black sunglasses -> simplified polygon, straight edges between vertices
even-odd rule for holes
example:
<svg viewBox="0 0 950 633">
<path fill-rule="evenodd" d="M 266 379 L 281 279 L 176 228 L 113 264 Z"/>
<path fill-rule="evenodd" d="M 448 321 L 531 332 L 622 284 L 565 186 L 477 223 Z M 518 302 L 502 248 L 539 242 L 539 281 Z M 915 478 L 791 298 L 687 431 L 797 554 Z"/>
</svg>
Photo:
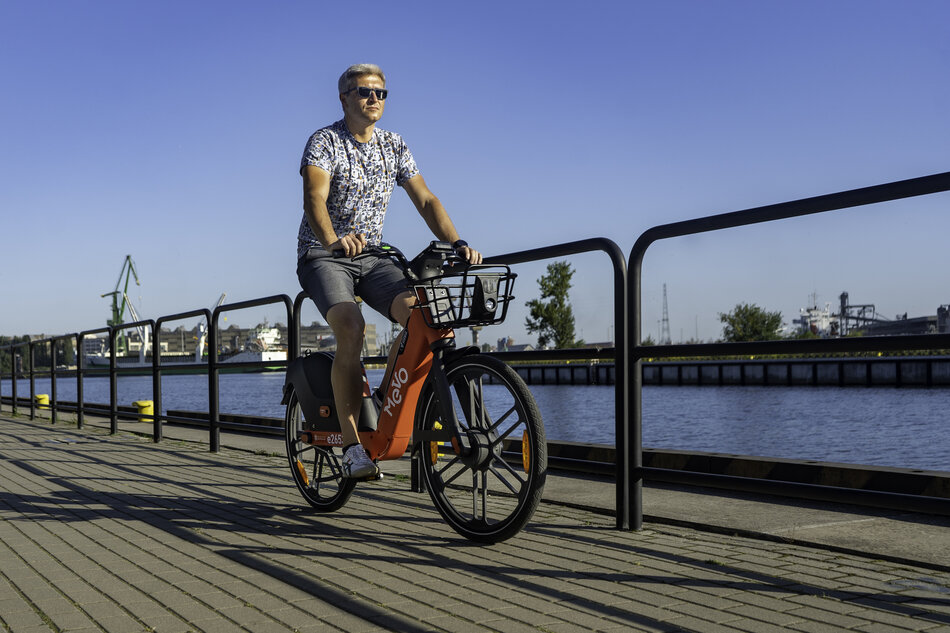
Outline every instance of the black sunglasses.
<svg viewBox="0 0 950 633">
<path fill-rule="evenodd" d="M 357 91 L 360 98 L 369 98 L 371 94 L 375 93 L 376 98 L 379 100 L 386 100 L 388 93 L 388 89 L 378 89 L 367 87 L 359 86 L 346 91 L 344 95 L 355 90 Z"/>
</svg>

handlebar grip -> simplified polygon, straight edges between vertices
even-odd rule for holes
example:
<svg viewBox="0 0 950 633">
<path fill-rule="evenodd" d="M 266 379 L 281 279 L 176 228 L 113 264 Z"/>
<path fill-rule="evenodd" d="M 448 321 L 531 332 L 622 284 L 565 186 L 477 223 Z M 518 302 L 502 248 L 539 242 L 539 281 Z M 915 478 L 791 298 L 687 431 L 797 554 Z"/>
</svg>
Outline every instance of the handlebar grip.
<svg viewBox="0 0 950 633">
<path fill-rule="evenodd" d="M 361 252 L 351 257 L 353 259 L 375 255 L 380 255 L 383 251 L 378 246 L 367 244 L 361 251 Z M 331 251 L 332 258 L 347 258 L 344 249 L 335 249 Z"/>
</svg>

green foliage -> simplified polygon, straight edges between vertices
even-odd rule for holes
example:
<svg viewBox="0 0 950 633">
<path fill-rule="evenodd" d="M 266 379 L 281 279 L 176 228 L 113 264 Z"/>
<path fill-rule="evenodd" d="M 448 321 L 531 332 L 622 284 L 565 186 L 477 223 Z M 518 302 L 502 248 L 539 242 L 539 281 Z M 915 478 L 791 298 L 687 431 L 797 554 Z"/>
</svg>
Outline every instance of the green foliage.
<svg viewBox="0 0 950 633">
<path fill-rule="evenodd" d="M 754 304 L 739 303 L 730 313 L 719 313 L 720 320 L 723 324 L 723 339 L 728 342 L 776 340 L 781 338 L 780 331 L 782 324 L 782 316 L 780 312 L 769 312 Z"/>
<path fill-rule="evenodd" d="M 12 337 L 0 336 L 0 372 L 5 376 L 12 374 L 14 363 L 14 356 L 20 356 L 20 371 L 25 372 L 30 370 L 30 353 L 28 345 L 22 345 L 11 349 L 4 346 L 30 342 L 30 336 L 16 336 Z M 77 360 L 74 348 L 75 339 L 61 339 L 56 341 L 56 366 L 73 366 Z M 51 345 L 49 341 L 35 343 L 33 349 L 34 366 L 39 370 L 48 370 L 51 364 Z"/>
<path fill-rule="evenodd" d="M 29 341 L 29 337 L 12 337 L 0 336 L 0 371 L 5 377 L 9 377 L 12 372 L 13 362 L 13 354 L 19 354 L 24 357 L 28 356 L 28 348 L 25 346 L 13 349 L 3 348 L 7 345 Z M 29 366 L 24 362 L 24 367 Z"/>
<path fill-rule="evenodd" d="M 528 333 L 538 333 L 538 346 L 542 348 L 551 345 L 558 349 L 575 347 L 583 342 L 575 341 L 575 321 L 568 295 L 574 270 L 566 260 L 552 263 L 547 266 L 547 273 L 538 280 L 541 298 L 531 300 L 525 303 L 531 312 L 524 323 Z"/>
<path fill-rule="evenodd" d="M 799 331 L 791 334 L 786 338 L 797 340 L 804 340 L 817 339 L 821 337 L 809 330 Z"/>
</svg>

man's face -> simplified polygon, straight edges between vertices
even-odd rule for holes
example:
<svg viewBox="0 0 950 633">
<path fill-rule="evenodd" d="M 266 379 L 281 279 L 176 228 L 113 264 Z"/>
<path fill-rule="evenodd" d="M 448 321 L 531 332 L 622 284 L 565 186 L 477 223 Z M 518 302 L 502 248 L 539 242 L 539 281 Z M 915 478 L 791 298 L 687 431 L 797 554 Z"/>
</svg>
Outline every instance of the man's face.
<svg viewBox="0 0 950 633">
<path fill-rule="evenodd" d="M 384 108 L 384 101 L 378 98 L 374 91 L 367 97 L 360 97 L 357 87 L 384 89 L 385 85 L 380 77 L 373 75 L 363 75 L 356 78 L 350 85 L 350 91 L 340 95 L 345 115 L 356 121 L 369 124 L 377 122 L 381 118 Z"/>
</svg>

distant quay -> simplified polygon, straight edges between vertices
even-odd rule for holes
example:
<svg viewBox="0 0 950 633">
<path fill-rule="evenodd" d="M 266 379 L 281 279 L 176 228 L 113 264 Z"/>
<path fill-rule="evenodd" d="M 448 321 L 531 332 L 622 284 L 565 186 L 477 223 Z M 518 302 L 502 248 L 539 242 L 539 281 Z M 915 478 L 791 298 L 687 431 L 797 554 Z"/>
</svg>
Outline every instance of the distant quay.
<svg viewBox="0 0 950 633">
<path fill-rule="evenodd" d="M 793 386 L 868 387 L 950 387 L 950 356 L 891 356 L 825 358 L 692 360 L 644 362 L 642 368 L 642 384 L 656 386 Z M 518 364 L 512 366 L 529 385 L 615 385 L 615 368 L 612 362 L 576 363 Z"/>
</svg>

